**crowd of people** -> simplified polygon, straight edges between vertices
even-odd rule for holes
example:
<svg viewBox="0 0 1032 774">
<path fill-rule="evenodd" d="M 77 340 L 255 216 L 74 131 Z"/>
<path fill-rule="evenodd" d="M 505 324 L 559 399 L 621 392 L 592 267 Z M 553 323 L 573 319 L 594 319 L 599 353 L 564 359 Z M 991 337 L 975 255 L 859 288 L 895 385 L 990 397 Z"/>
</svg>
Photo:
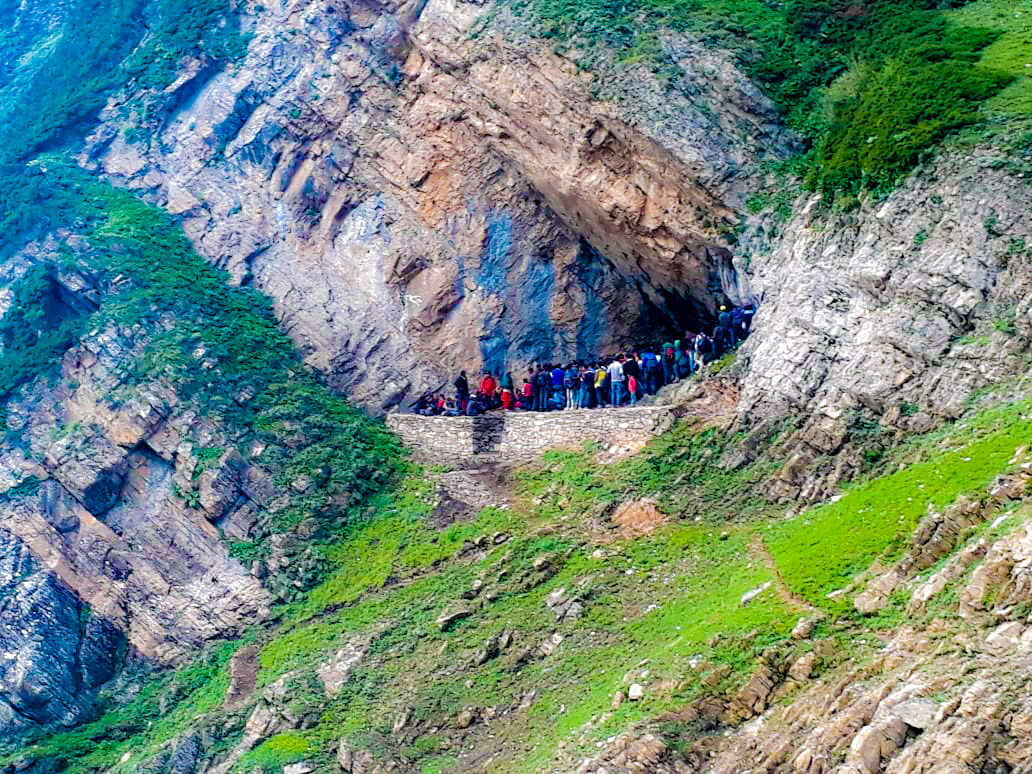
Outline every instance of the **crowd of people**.
<svg viewBox="0 0 1032 774">
<path fill-rule="evenodd" d="M 564 364 L 537 364 L 518 385 L 510 371 L 499 378 L 486 370 L 474 388 L 464 370 L 454 381 L 454 396 L 424 394 L 413 406 L 416 413 L 428 416 L 475 416 L 495 409 L 543 412 L 634 405 L 643 397 L 654 394 L 663 387 L 689 377 L 704 365 L 735 349 L 749 334 L 755 309 L 752 303 L 729 310 L 721 306 L 712 335 L 688 332 L 683 339 L 664 343 L 660 347 L 589 361 L 581 361 Z"/>
</svg>

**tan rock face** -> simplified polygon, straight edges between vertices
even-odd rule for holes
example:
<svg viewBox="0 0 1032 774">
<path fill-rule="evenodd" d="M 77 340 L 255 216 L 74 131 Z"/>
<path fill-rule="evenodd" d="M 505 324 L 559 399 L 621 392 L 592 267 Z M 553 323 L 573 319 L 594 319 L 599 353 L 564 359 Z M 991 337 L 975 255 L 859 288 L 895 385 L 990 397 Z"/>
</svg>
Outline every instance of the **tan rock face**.
<svg viewBox="0 0 1032 774">
<path fill-rule="evenodd" d="M 730 58 L 677 39 L 664 43 L 685 72 L 683 83 L 667 92 L 645 70 L 616 76 L 631 96 L 622 102 L 593 99 L 591 78 L 522 33 L 503 15 L 481 30 L 496 8 L 473 3 L 367 4 L 306 0 L 259 13 L 247 58 L 233 69 L 181 79 L 181 90 L 197 92 L 138 145 L 126 144 L 114 106 L 92 138 L 82 162 L 179 214 L 200 253 L 271 295 L 281 318 L 314 365 L 330 373 L 333 384 L 372 408 L 389 407 L 423 389 L 442 387 L 455 369 L 519 367 L 532 361 L 601 354 L 698 325 L 731 270 L 723 233 L 734 224 L 755 159 L 782 157 L 790 146 L 770 105 L 732 65 Z"/>
</svg>

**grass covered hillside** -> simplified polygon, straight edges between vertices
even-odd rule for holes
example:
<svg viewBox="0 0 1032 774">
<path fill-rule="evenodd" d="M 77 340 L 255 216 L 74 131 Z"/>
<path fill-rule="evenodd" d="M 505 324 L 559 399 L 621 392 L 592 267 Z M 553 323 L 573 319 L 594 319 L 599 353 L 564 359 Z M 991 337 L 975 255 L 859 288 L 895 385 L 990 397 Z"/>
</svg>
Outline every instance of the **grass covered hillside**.
<svg viewBox="0 0 1032 774">
<path fill-rule="evenodd" d="M 858 0 L 789 0 L 777 4 L 755 0 L 531 0 L 513 7 L 531 21 L 537 34 L 554 41 L 557 49 L 571 52 L 591 68 L 602 52 L 614 52 L 626 63 L 648 62 L 656 70 L 676 77 L 676 66 L 662 49 L 665 31 L 681 32 L 702 41 L 736 51 L 746 70 L 783 109 L 787 122 L 809 141 L 810 149 L 801 165 L 807 186 L 830 194 L 852 195 L 862 190 L 886 191 L 950 134 L 965 126 L 980 125 L 1002 132 L 1017 153 L 1028 151 L 1032 126 L 1028 122 L 1032 77 L 1027 67 L 1032 55 L 1029 27 L 1032 5 L 1026 0 Z"/>
<path fill-rule="evenodd" d="M 355 760 L 424 772 L 459 771 L 526 772 L 572 770 L 627 728 L 650 728 L 672 749 L 689 750 L 709 733 L 748 717 L 740 687 L 760 668 L 774 676 L 805 655 L 814 676 L 833 681 L 844 662 L 866 664 L 877 644 L 877 633 L 901 625 L 920 626 L 943 611 L 908 613 L 905 597 L 893 597 L 874 618 L 858 614 L 841 590 L 874 563 L 889 564 L 909 546 L 911 533 L 930 508 L 941 509 L 963 495 L 982 496 L 996 475 L 1014 470 L 1032 432 L 1032 403 L 1010 395 L 930 435 L 913 438 L 836 501 L 786 515 L 758 486 L 779 459 L 775 434 L 756 463 L 725 472 L 714 461 L 742 440 L 726 431 L 683 422 L 635 457 L 600 465 L 597 449 L 549 453 L 540 464 L 509 472 L 496 505 L 471 510 L 440 501 L 439 470 L 409 469 L 400 484 L 373 499 L 367 519 L 354 523 L 325 552 L 333 569 L 310 593 L 276 610 L 273 627 L 212 648 L 195 663 L 154 682 L 142 677 L 106 698 L 106 711 L 97 721 L 8 757 L 51 760 L 67 772 L 165 770 L 170 754 L 194 739 L 193 763 L 220 758 L 225 772 L 276 772 L 303 761 L 315 772 L 333 772 L 342 749 Z M 1002 535 L 1025 524 L 1029 514 L 1016 503 L 963 537 Z M 812 636 L 792 638 L 800 618 L 818 622 Z M 708 705 L 716 715 L 699 726 L 698 708 Z"/>
</svg>

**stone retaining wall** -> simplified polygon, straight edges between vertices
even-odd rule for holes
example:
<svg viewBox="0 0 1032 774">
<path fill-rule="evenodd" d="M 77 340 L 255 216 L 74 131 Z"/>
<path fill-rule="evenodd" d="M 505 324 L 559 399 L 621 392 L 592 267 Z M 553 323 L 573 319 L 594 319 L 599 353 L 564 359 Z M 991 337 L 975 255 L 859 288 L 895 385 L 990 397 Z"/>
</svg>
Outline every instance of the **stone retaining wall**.
<svg viewBox="0 0 1032 774">
<path fill-rule="evenodd" d="M 553 448 L 578 448 L 588 439 L 607 446 L 643 442 L 669 428 L 673 420 L 673 410 L 670 406 L 564 411 L 546 413 L 526 412 L 498 412 L 476 417 L 427 417 L 410 414 L 392 414 L 387 417 L 387 426 L 399 435 L 406 446 L 423 462 L 450 464 L 497 458 L 520 460 Z"/>
</svg>

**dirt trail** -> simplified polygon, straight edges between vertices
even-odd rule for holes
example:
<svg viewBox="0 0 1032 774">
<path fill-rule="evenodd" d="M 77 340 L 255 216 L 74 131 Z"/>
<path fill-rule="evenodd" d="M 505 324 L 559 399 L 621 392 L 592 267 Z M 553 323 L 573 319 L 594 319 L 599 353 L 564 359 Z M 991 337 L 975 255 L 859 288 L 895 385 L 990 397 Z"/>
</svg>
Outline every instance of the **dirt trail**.
<svg viewBox="0 0 1032 774">
<path fill-rule="evenodd" d="M 820 614 L 821 610 L 793 592 L 782 579 L 776 563 L 764 544 L 760 535 L 756 534 L 752 539 L 749 549 L 752 555 L 763 562 L 774 578 L 775 587 L 780 597 L 788 606 L 807 611 L 811 613 Z"/>
</svg>

